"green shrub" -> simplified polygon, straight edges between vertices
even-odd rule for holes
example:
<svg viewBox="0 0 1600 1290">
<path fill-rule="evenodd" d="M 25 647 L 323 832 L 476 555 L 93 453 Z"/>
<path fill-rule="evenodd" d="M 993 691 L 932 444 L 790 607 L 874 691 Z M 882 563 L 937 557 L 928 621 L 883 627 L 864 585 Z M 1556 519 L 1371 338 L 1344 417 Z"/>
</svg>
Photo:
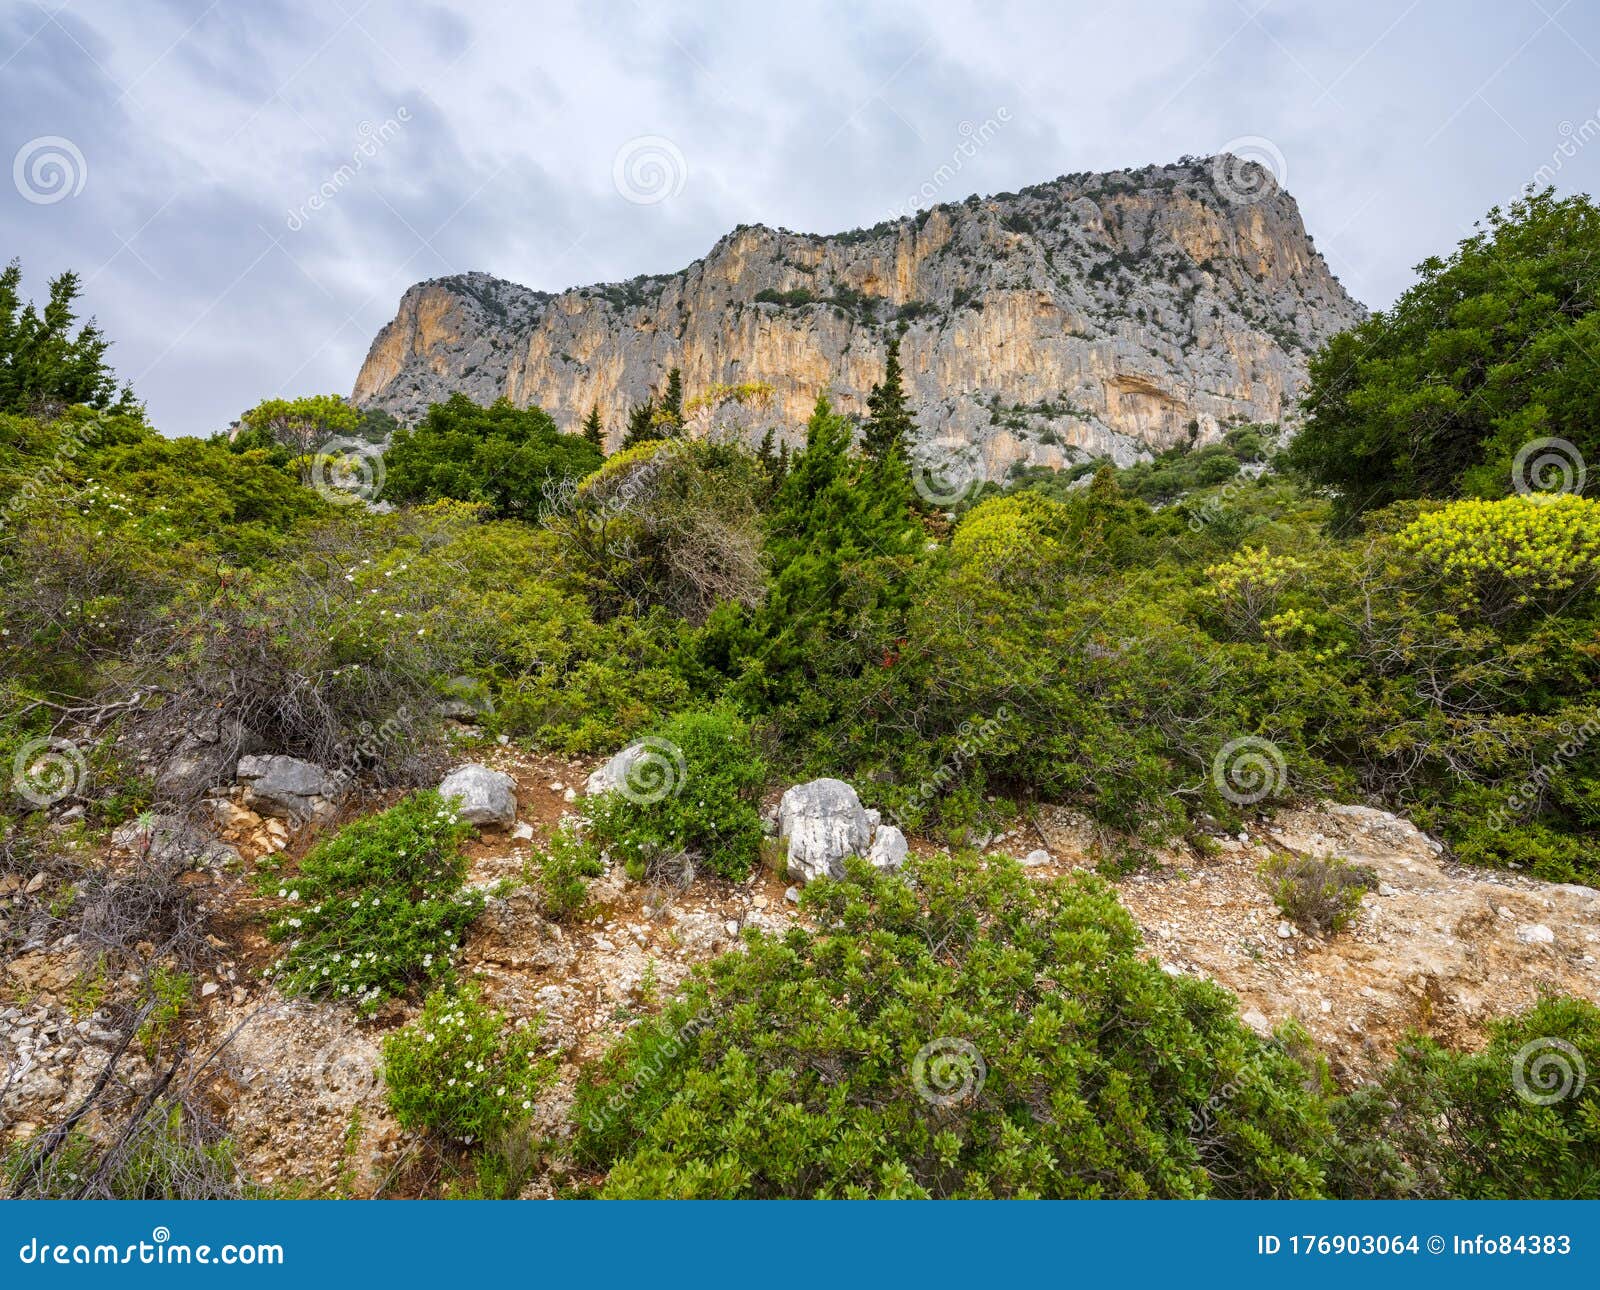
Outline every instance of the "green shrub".
<svg viewBox="0 0 1600 1290">
<path fill-rule="evenodd" d="M 547 847 L 535 849 L 527 864 L 528 877 L 540 894 L 541 905 L 546 916 L 557 921 L 565 921 L 579 916 L 587 904 L 588 879 L 600 876 L 603 870 L 597 846 L 564 821 L 552 833 Z"/>
<path fill-rule="evenodd" d="M 574 1110 L 579 1158 L 610 1169 L 602 1194 L 613 1197 L 1070 1197 L 1305 1196 L 1319 1193 L 1327 1117 L 1302 1065 L 1240 1025 L 1233 996 L 1207 982 L 1166 974 L 1145 955 L 1136 927 L 1107 885 L 1090 876 L 1034 884 L 1015 863 L 965 856 L 914 860 L 906 882 L 853 861 L 846 881 L 809 884 L 801 902 L 824 931 L 748 936 L 744 948 L 702 968 L 665 1013 L 634 1028 L 581 1077 Z"/>
<path fill-rule="evenodd" d="M 747 876 L 758 861 L 762 833 L 757 801 L 767 777 L 765 763 L 756 750 L 748 725 L 725 708 L 674 716 L 641 742 L 643 749 L 623 787 L 597 796 L 588 805 L 595 838 L 624 861 L 631 878 L 644 879 L 656 861 L 683 856 L 720 877 L 738 880 Z"/>
<path fill-rule="evenodd" d="M 412 983 L 447 977 L 462 934 L 482 910 L 482 894 L 461 891 L 467 863 L 460 845 L 471 830 L 434 791 L 415 793 L 394 807 L 346 826 L 336 836 L 313 847 L 294 876 L 261 875 L 262 887 L 288 903 L 271 924 L 268 935 L 288 948 L 268 973 L 285 993 L 346 998 L 370 1015 L 383 999 L 405 993 Z"/>
<path fill-rule="evenodd" d="M 476 1144 L 494 1140 L 528 1117 L 538 1096 L 554 1079 L 554 1064 L 537 1056 L 539 1024 L 508 1026 L 506 1016 L 483 1003 L 476 987 L 469 985 L 454 993 L 441 988 L 428 996 L 419 1018 L 384 1039 L 382 1072 L 390 1106 L 402 1128 L 422 1130 L 447 1138 Z"/>
<path fill-rule="evenodd" d="M 1375 870 L 1338 859 L 1280 853 L 1274 855 L 1261 866 L 1261 875 L 1280 911 L 1304 931 L 1320 934 L 1329 934 L 1343 929 L 1360 909 L 1362 895 L 1377 888 L 1378 880 Z"/>
<path fill-rule="evenodd" d="M 1413 1036 L 1381 1080 L 1342 1099 L 1333 1110 L 1337 1134 L 1329 1162 L 1330 1179 L 1340 1195 L 1371 1198 L 1593 1199 L 1600 1185 L 1600 1008 L 1580 999 L 1552 997 L 1519 1016 L 1495 1022 L 1486 1048 L 1476 1053 L 1452 1052 L 1428 1037 Z"/>
</svg>

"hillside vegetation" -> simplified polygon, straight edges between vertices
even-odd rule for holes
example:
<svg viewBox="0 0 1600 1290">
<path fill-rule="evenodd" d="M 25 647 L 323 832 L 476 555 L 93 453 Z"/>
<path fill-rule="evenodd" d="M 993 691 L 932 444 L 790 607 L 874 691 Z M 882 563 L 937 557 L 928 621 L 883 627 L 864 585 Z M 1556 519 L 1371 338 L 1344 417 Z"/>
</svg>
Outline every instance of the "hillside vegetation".
<svg viewBox="0 0 1600 1290">
<path fill-rule="evenodd" d="M 246 861 L 239 917 L 279 946 L 261 979 L 285 994 L 380 1018 L 385 1093 L 402 1126 L 445 1143 L 482 1194 L 516 1194 L 540 1158 L 576 1193 L 615 1196 L 1593 1196 L 1600 1187 L 1600 1093 L 1522 1097 L 1521 1052 L 1545 1042 L 1600 1073 L 1600 1010 L 1563 998 L 1499 1022 L 1476 1055 L 1417 1037 L 1375 1086 L 1340 1090 L 1304 1034 L 1256 1035 L 1219 986 L 1163 973 L 1101 877 L 1038 878 L 983 849 L 991 836 L 1046 804 L 1073 808 L 1105 829 L 1108 875 L 1152 864 L 1162 847 L 1204 851 L 1272 807 L 1332 796 L 1404 812 L 1466 865 L 1600 887 L 1600 513 L 1593 408 L 1600 216 L 1588 200 L 1529 195 L 1439 261 L 1394 308 L 1339 336 L 1312 360 L 1304 429 L 1280 452 L 1276 426 L 1254 426 L 1126 468 L 1041 472 L 967 491 L 912 461 L 893 323 L 884 324 L 885 373 L 859 422 L 817 399 L 798 452 L 783 449 L 759 387 L 695 391 L 670 372 L 622 451 L 559 430 L 543 411 L 451 399 L 393 437 L 327 396 L 265 404 L 233 439 L 164 439 L 111 377 L 98 333 L 72 329 L 72 280 L 56 288 L 48 362 L 12 273 L 0 281 L 0 758 L 10 777 L 0 844 L 0 942 L 8 959 L 73 935 L 82 1013 L 115 1023 L 146 1073 L 11 1146 L 4 1173 L 14 1194 L 227 1195 L 242 1192 L 224 1121 L 189 1071 L 196 978 L 216 929 L 185 884 L 205 850 L 155 828 L 199 806 L 249 752 L 299 757 L 372 805 L 288 860 Z M 776 861 L 760 813 L 766 791 L 820 775 L 841 778 L 924 846 L 898 875 L 863 865 L 806 884 L 801 921 L 783 935 L 752 931 L 669 998 L 649 1000 L 611 1051 L 583 1066 L 568 1137 L 534 1133 L 528 1115 L 555 1072 L 537 1024 L 513 1023 L 452 967 L 490 892 L 463 888 L 465 822 L 432 788 L 451 753 L 450 704 L 468 703 L 481 742 L 591 759 L 644 739 L 675 783 L 661 795 L 595 793 L 581 819 L 549 831 L 525 877 L 553 924 L 585 915 L 585 884 L 613 861 L 638 883 L 740 881 Z M 1369 883 L 1358 871 L 1275 867 L 1282 902 L 1333 935 Z M 101 854 L 132 822 L 134 862 Z"/>
</svg>

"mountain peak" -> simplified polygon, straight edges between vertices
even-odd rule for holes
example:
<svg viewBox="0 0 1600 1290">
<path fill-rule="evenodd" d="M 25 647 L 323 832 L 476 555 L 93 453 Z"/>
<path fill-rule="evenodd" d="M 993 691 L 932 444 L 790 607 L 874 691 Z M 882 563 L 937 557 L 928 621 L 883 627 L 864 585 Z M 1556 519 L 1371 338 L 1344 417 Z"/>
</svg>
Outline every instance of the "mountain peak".
<svg viewBox="0 0 1600 1290">
<path fill-rule="evenodd" d="M 672 366 L 681 368 L 688 391 L 718 382 L 761 380 L 773 385 L 778 421 L 797 434 L 819 392 L 846 413 L 862 413 L 890 335 L 900 334 L 909 394 L 922 437 L 979 446 L 991 478 L 1018 465 L 1061 466 L 1103 455 L 1123 463 L 1179 443 L 1218 438 L 1229 424 L 1292 419 L 1309 352 L 1365 315 L 1313 247 L 1294 200 L 1268 167 L 1250 158 L 1221 154 L 1098 174 L 1070 174 L 1023 189 L 941 203 L 874 225 L 831 234 L 798 233 L 761 224 L 740 225 L 680 272 L 543 293 L 477 271 L 435 279 L 407 290 L 397 315 L 377 336 L 355 384 L 354 400 L 411 421 L 451 392 L 541 405 L 569 429 L 596 403 L 613 434 Z"/>
</svg>

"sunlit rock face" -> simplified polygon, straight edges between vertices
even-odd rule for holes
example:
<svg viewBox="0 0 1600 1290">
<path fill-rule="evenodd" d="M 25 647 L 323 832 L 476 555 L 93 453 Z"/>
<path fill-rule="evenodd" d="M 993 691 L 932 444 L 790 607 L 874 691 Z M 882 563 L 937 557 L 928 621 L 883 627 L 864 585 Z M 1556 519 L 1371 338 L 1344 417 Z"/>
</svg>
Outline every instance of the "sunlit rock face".
<svg viewBox="0 0 1600 1290">
<path fill-rule="evenodd" d="M 766 412 L 781 434 L 796 440 L 819 392 L 846 414 L 862 415 L 889 337 L 900 332 L 907 387 L 924 441 L 972 445 L 994 479 L 1020 464 L 1057 467 L 1106 455 L 1123 464 L 1179 443 L 1209 441 L 1241 422 L 1292 422 L 1310 350 L 1365 316 L 1311 244 L 1294 199 L 1264 170 L 1228 157 L 1098 175 L 1071 175 L 1023 191 L 936 207 L 868 229 L 826 236 L 741 226 L 680 273 L 547 294 L 477 272 L 419 283 L 404 293 L 397 316 L 377 335 L 355 384 L 354 401 L 412 421 L 449 393 L 542 406 L 569 430 L 597 403 L 615 447 L 629 408 L 660 387 L 667 369 L 681 367 L 688 395 L 721 383 L 766 382 L 774 391 Z"/>
</svg>

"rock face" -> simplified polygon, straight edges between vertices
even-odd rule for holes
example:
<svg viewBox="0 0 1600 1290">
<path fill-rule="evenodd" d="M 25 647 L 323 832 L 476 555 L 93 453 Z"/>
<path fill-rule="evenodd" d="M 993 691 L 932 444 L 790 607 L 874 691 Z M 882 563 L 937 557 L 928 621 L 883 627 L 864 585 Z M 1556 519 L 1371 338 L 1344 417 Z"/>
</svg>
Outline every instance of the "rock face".
<svg viewBox="0 0 1600 1290">
<path fill-rule="evenodd" d="M 1292 197 L 1258 167 L 1245 166 L 1251 192 L 1241 196 L 1236 158 L 1211 158 L 1099 175 L 1077 174 L 1013 193 L 943 205 L 866 229 L 826 237 L 746 225 L 720 239 L 706 257 L 678 273 L 547 294 L 476 272 L 423 282 L 406 291 L 396 316 L 377 336 L 355 383 L 353 399 L 411 422 L 449 393 L 539 405 L 570 431 L 597 402 L 615 448 L 628 411 L 678 366 L 690 397 L 716 383 L 767 382 L 774 388 L 768 423 L 795 441 L 818 393 L 827 392 L 840 412 L 859 415 L 882 369 L 885 341 L 903 321 L 902 357 L 923 451 L 975 444 L 987 477 L 1000 479 L 1014 463 L 1060 466 L 1104 455 L 1126 464 L 1148 451 L 1217 438 L 1230 423 L 1291 420 L 1309 350 L 1364 316 L 1313 247 Z"/>
<path fill-rule="evenodd" d="M 347 785 L 341 777 L 316 764 L 293 757 L 280 755 L 262 756 L 253 755 L 240 758 L 237 767 L 237 780 L 248 787 L 247 802 L 258 814 L 296 822 L 303 822 L 326 813 L 343 795 Z"/>
<path fill-rule="evenodd" d="M 458 815 L 473 825 L 510 829 L 515 823 L 517 814 L 516 783 L 511 776 L 478 764 L 469 764 L 453 771 L 440 783 L 438 791 L 443 798 L 459 800 Z"/>
<path fill-rule="evenodd" d="M 788 876 L 808 881 L 821 876 L 843 877 L 846 856 L 863 856 L 880 869 L 898 869 L 907 856 L 907 840 L 897 827 L 879 824 L 878 812 L 864 809 L 854 788 L 838 779 L 823 778 L 789 788 L 783 795 L 779 807 L 779 844 L 785 849 Z"/>
</svg>

